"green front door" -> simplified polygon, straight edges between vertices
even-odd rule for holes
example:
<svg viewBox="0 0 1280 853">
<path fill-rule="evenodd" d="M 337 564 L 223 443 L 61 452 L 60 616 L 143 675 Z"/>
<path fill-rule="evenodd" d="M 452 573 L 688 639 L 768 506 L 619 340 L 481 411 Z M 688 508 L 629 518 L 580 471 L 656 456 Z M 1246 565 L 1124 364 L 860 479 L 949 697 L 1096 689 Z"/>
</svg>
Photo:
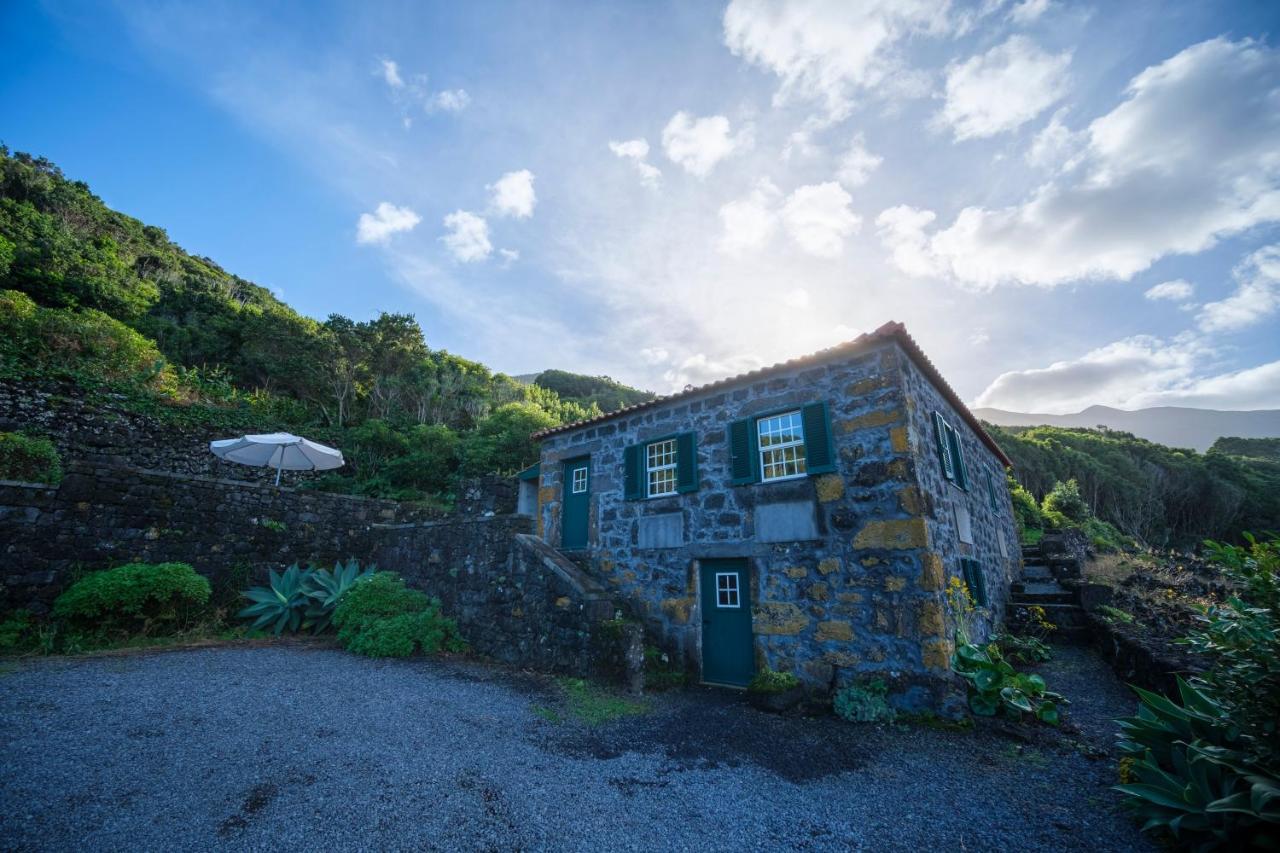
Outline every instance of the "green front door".
<svg viewBox="0 0 1280 853">
<path fill-rule="evenodd" d="M 590 471 L 589 458 L 585 457 L 564 462 L 564 471 L 562 533 L 562 547 L 566 549 L 579 549 L 587 547 L 590 498 Z"/>
<path fill-rule="evenodd" d="M 746 559 L 711 559 L 701 561 L 702 637 L 703 681 L 713 683 L 745 687 L 755 675 L 752 635 L 749 573 Z"/>
</svg>

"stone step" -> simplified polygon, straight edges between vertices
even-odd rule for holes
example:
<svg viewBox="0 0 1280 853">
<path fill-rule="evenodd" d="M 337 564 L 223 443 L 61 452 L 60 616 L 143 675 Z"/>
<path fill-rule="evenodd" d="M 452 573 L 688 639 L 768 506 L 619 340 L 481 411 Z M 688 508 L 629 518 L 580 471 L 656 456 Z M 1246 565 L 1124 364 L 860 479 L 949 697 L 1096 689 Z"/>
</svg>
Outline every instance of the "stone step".
<svg viewBox="0 0 1280 853">
<path fill-rule="evenodd" d="M 1033 605 L 1014 605 L 1011 622 L 1023 622 L 1027 620 L 1019 618 L 1018 611 L 1020 607 L 1029 606 L 1041 607 L 1044 611 L 1044 618 L 1048 621 L 1061 629 L 1088 626 L 1086 612 L 1076 604 L 1052 603 L 1037 603 Z"/>
<path fill-rule="evenodd" d="M 1054 580 L 1054 576 L 1048 567 L 1040 566 L 1024 566 L 1020 578 L 1024 582 L 1049 582 Z"/>
<path fill-rule="evenodd" d="M 1076 595 L 1071 592 L 1059 589 L 1055 592 L 1027 592 L 1016 589 L 1019 584 L 1014 584 L 1011 600 L 1011 604 L 1015 606 L 1042 606 L 1064 604 L 1077 604 Z"/>
</svg>

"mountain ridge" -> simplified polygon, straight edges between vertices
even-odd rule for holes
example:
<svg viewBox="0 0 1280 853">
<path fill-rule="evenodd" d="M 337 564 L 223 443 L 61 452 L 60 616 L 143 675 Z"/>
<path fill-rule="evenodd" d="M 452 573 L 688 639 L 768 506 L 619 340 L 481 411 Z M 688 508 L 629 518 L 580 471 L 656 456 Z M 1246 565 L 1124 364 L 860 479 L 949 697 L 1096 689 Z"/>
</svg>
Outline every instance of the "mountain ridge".
<svg viewBox="0 0 1280 853">
<path fill-rule="evenodd" d="M 977 407 L 972 410 L 975 416 L 987 422 L 1006 427 L 1018 427 L 1044 425 L 1062 427 L 1107 428 L 1131 433 L 1141 438 L 1175 448 L 1192 448 L 1202 453 L 1208 450 L 1219 437 L 1266 438 L 1280 437 L 1280 410 L 1222 410 L 1172 406 L 1151 407 L 1133 410 L 1126 410 L 1095 404 L 1075 413 L 1063 414 L 1025 413 L 986 407 Z"/>
</svg>

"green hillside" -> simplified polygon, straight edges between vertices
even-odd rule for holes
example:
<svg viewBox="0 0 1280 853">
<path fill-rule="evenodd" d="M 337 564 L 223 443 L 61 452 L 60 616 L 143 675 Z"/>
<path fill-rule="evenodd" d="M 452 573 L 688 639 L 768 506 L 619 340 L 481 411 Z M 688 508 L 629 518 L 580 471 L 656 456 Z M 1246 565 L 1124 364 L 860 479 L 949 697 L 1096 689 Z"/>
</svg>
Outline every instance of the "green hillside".
<svg viewBox="0 0 1280 853">
<path fill-rule="evenodd" d="M 582 394 L 559 395 L 550 382 L 529 385 L 432 346 L 413 315 L 385 313 L 364 322 L 333 314 L 321 322 L 299 314 L 263 288 L 179 247 L 159 228 L 107 208 L 83 182 L 69 180 L 50 161 L 0 148 L 0 378 L 23 381 L 71 380 L 90 392 L 118 393 L 136 407 L 179 422 L 229 428 L 298 430 L 340 446 L 353 464 L 351 475 L 328 477 L 323 487 L 383 496 L 414 497 L 449 492 L 458 473 L 506 472 L 528 465 L 537 452 L 527 436 L 536 429 L 589 416 L 645 393 L 593 377 Z"/>
<path fill-rule="evenodd" d="M 1221 439 L 1206 453 L 1166 447 L 1120 431 L 1046 426 L 1028 427 L 987 427 L 1014 463 L 1014 476 L 1036 499 L 1043 499 L 1057 483 L 1075 479 L 1081 495 L 1093 514 L 1126 534 L 1152 545 L 1190 545 L 1206 538 L 1236 539 L 1242 531 L 1280 530 L 1280 461 L 1270 455 L 1279 441 L 1272 439 Z"/>
</svg>

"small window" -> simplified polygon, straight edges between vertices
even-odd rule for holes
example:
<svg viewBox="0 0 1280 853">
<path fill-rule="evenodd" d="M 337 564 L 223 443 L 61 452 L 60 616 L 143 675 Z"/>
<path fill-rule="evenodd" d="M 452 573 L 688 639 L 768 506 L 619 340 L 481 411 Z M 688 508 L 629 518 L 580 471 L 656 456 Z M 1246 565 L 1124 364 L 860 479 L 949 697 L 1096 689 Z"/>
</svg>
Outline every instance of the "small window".
<svg viewBox="0 0 1280 853">
<path fill-rule="evenodd" d="M 760 457 L 762 481 L 779 480 L 802 476 L 806 473 L 806 451 L 801 414 L 799 410 L 779 415 L 762 418 L 757 421 L 758 446 Z"/>
<path fill-rule="evenodd" d="M 740 608 L 739 575 L 736 571 L 728 573 L 716 573 L 717 607 L 722 608 Z"/>
<path fill-rule="evenodd" d="M 656 497 L 675 494 L 677 490 L 677 440 L 673 438 L 646 445 L 647 497 Z"/>
<path fill-rule="evenodd" d="M 574 469 L 572 473 L 572 483 L 571 490 L 573 494 L 586 493 L 588 486 L 588 469 L 585 465 Z"/>
</svg>

